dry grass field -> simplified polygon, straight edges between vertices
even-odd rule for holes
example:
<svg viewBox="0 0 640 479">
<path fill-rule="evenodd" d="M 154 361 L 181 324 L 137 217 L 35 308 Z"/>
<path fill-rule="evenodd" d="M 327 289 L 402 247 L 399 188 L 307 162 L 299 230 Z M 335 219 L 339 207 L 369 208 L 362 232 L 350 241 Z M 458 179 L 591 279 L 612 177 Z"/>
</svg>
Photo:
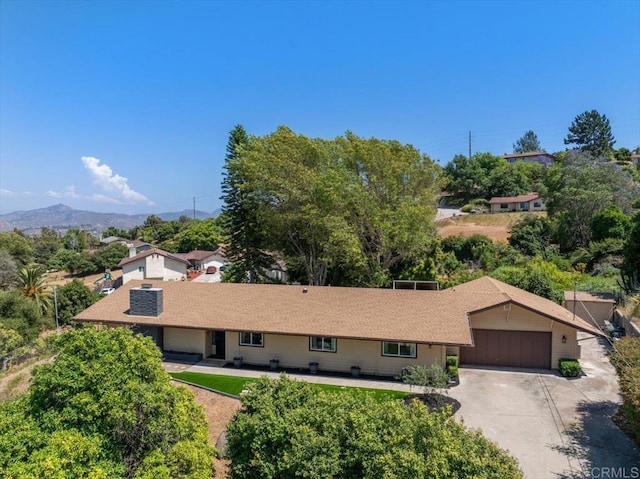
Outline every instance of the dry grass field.
<svg viewBox="0 0 640 479">
<path fill-rule="evenodd" d="M 545 212 L 538 212 L 526 213 L 516 212 L 514 213 L 497 213 L 493 214 L 487 213 L 456 216 L 442 220 L 437 223 L 437 231 L 442 238 L 458 235 L 466 237 L 476 234 L 480 234 L 485 235 L 495 241 L 507 242 L 511 226 L 518 221 L 525 215 L 547 216 Z"/>
</svg>

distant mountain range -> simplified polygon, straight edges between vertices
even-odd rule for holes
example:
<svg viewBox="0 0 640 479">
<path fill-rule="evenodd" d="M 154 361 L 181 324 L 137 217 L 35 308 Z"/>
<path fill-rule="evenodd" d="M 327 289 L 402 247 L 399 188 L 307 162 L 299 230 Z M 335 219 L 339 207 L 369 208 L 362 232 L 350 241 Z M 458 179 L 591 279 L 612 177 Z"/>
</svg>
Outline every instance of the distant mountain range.
<svg viewBox="0 0 640 479">
<path fill-rule="evenodd" d="M 0 215 L 0 231 L 10 231 L 16 228 L 27 234 L 39 233 L 41 227 L 47 227 L 62 233 L 71 228 L 82 228 L 96 234 L 111 226 L 126 230 L 143 223 L 150 214 L 140 214 L 132 215 L 116 213 L 101 213 L 74 209 L 63 204 L 59 204 L 44 208 L 25 211 L 18 211 Z M 178 212 L 170 212 L 155 214 L 164 220 L 176 220 L 181 216 L 193 217 L 193 210 L 185 210 Z M 195 215 L 199 220 L 217 216 L 221 212 L 218 210 L 211 212 L 207 212 L 196 210 Z"/>
</svg>

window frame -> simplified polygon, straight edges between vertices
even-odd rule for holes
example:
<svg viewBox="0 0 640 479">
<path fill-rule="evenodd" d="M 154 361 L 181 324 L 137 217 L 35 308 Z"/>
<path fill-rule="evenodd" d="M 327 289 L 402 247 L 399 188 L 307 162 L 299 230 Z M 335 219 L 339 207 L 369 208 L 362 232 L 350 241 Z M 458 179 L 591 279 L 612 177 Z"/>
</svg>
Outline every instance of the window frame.
<svg viewBox="0 0 640 479">
<path fill-rule="evenodd" d="M 249 347 L 264 347 L 264 333 L 258 332 L 248 331 L 250 332 L 239 332 L 239 345 Z M 247 343 L 243 342 L 243 335 L 248 334 L 251 342 Z M 255 345 L 253 341 L 255 335 L 260 337 L 260 343 Z"/>
<path fill-rule="evenodd" d="M 337 353 L 337 337 L 319 336 L 309 336 L 309 351 L 318 352 Z M 323 348 L 313 348 L 313 338 L 320 338 L 322 343 Z M 333 348 L 334 349 L 324 349 L 324 339 L 329 339 Z"/>
<path fill-rule="evenodd" d="M 406 342 L 398 341 L 381 341 L 381 352 L 382 356 L 386 357 L 405 358 L 417 358 L 417 343 Z M 385 353 L 385 344 L 393 344 L 397 345 L 397 350 L 398 350 L 397 354 Z M 413 351 L 411 355 L 407 355 L 401 354 L 401 345 L 409 345 Z"/>
</svg>

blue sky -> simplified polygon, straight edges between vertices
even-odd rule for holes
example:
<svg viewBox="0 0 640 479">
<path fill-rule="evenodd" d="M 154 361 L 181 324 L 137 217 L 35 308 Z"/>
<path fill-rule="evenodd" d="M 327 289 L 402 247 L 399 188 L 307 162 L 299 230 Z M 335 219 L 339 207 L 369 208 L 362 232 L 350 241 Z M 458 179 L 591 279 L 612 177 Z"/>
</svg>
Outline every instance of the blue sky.
<svg viewBox="0 0 640 479">
<path fill-rule="evenodd" d="M 61 203 L 82 209 L 131 213 L 175 211 L 191 207 L 195 195 L 197 208 L 209 211 L 218 208 L 227 134 L 239 122 L 252 134 L 265 135 L 282 124 L 308 136 L 332 138 L 350 130 L 361 136 L 394 139 L 414 145 L 444 166 L 457 153 L 467 153 L 468 130 L 472 132 L 473 151 L 510 152 L 513 144 L 527 129 L 534 129 L 546 151 L 564 150 L 563 139 L 575 115 L 593 108 L 609 116 L 618 147 L 634 148 L 640 144 L 640 1 L 365 2 L 61 1 L 1 0 L 0 5 L 0 213 Z"/>
</svg>

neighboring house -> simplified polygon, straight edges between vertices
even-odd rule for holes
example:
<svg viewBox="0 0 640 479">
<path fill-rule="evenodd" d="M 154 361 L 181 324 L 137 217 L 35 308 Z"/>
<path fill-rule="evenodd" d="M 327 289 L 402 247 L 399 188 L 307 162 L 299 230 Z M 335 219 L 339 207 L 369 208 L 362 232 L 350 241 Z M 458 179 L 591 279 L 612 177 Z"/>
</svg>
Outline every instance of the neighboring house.
<svg viewBox="0 0 640 479">
<path fill-rule="evenodd" d="M 491 210 L 491 213 L 510 212 L 535 211 L 544 211 L 546 207 L 544 200 L 539 197 L 538 193 L 527 193 L 529 194 L 510 197 L 494 197 L 489 201 Z"/>
<path fill-rule="evenodd" d="M 518 162 L 540 163 L 546 167 L 552 166 L 557 157 L 548 153 L 538 151 L 536 152 L 516 153 L 503 155 L 503 158 L 511 164 Z"/>
<path fill-rule="evenodd" d="M 155 279 L 164 281 L 181 280 L 186 278 L 187 269 L 189 265 L 188 261 L 173 254 L 157 248 L 148 250 L 134 255 L 135 249 L 131 248 L 129 257 L 122 259 L 118 265 L 122 268 L 123 274 L 123 285 L 132 280 L 144 280 Z"/>
<path fill-rule="evenodd" d="M 632 154 L 631 157 L 631 161 L 634 166 L 637 166 L 639 162 L 640 158 L 640 154 Z"/>
<path fill-rule="evenodd" d="M 149 243 L 147 243 L 138 239 L 135 240 L 127 242 L 127 246 L 135 248 L 135 253 L 140 253 L 155 248 L 155 246 Z"/>
<path fill-rule="evenodd" d="M 411 364 L 445 365 L 447 355 L 458 354 L 462 365 L 470 365 L 556 369 L 560 358 L 579 358 L 580 350 L 577 340 L 577 330 L 597 335 L 600 331 L 558 304 L 487 277 L 441 291 L 220 283 L 208 284 L 189 282 L 156 282 L 150 287 L 143 287 L 141 282 L 131 282 L 77 315 L 76 320 L 112 325 L 128 325 L 154 338 L 161 350 L 194 353 L 231 362 L 234 357 L 241 356 L 246 364 L 265 366 L 273 359 L 278 359 L 281 367 L 306 369 L 310 362 L 317 362 L 320 370 L 349 373 L 351 366 L 359 366 L 363 374 L 394 376 Z"/>
<path fill-rule="evenodd" d="M 228 262 L 221 247 L 214 251 L 196 250 L 186 253 L 176 253 L 175 256 L 181 257 L 189 262 L 191 267 L 196 270 L 206 270 L 208 267 L 213 266 L 218 270 L 222 266 L 228 263 Z"/>
<path fill-rule="evenodd" d="M 110 236 L 105 238 L 101 238 L 99 242 L 100 246 L 101 247 L 105 247 L 111 244 L 116 243 L 120 243 L 124 245 L 126 245 L 131 241 L 124 238 L 119 237 L 115 236 Z"/>
<path fill-rule="evenodd" d="M 583 318 L 593 325 L 597 324 L 601 328 L 605 328 L 605 321 L 612 322 L 613 313 L 616 307 L 616 298 L 614 294 L 608 293 L 597 293 L 565 291 L 564 296 L 566 309 Z"/>
</svg>

